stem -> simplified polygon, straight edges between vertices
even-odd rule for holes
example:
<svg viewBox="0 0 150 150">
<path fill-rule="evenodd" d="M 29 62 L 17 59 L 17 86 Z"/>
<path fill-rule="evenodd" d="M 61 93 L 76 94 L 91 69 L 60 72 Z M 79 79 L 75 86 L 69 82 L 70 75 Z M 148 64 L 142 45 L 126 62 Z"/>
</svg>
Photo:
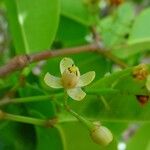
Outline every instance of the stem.
<svg viewBox="0 0 150 150">
<path fill-rule="evenodd" d="M 74 54 L 84 52 L 95 52 L 99 53 L 105 57 L 111 60 L 115 63 L 119 65 L 123 68 L 125 68 L 127 65 L 120 59 L 115 56 L 108 50 L 106 52 L 105 48 L 102 47 L 95 43 L 94 43 L 86 45 L 80 46 L 79 46 L 71 48 L 67 48 L 51 50 L 46 50 L 39 53 L 28 55 L 22 55 L 16 56 L 13 58 L 6 64 L 0 67 L 0 78 L 4 77 L 9 74 L 18 70 L 20 70 L 26 67 L 32 63 L 37 62 L 43 60 L 45 60 L 49 58 L 52 58 L 60 56 L 64 56 L 70 54 Z"/>
<path fill-rule="evenodd" d="M 40 126 L 51 127 L 55 125 L 56 121 L 54 121 L 54 119 L 56 120 L 56 118 L 50 120 L 46 120 L 38 119 L 30 117 L 23 116 L 10 114 L 8 113 L 6 113 L 0 110 L 0 119 L 2 119 L 12 121 L 24 123 L 36 125 Z"/>
<path fill-rule="evenodd" d="M 5 113 L 5 115 L 4 119 L 7 120 L 14 121 L 18 122 L 31 124 L 36 125 L 42 126 L 45 125 L 46 120 L 45 122 L 45 120 L 37 119 L 29 117 L 26 117 L 18 115 L 14 115 Z"/>
<path fill-rule="evenodd" d="M 106 51 L 107 50 L 104 51 L 98 50 L 98 52 L 107 58 L 111 60 L 121 67 L 122 68 L 127 68 L 128 66 L 126 63 L 114 55 L 109 51 L 108 50 Z"/>
<path fill-rule="evenodd" d="M 90 121 L 86 119 L 82 116 L 80 115 L 70 108 L 70 107 L 67 103 L 68 96 L 66 95 L 68 94 L 65 94 L 64 101 L 64 105 L 66 110 L 72 115 L 76 118 L 84 125 L 90 130 L 92 130 L 90 129 L 94 126 L 93 125 Z"/>
<path fill-rule="evenodd" d="M 95 44 L 89 44 L 91 45 L 86 45 L 70 48 L 59 49 L 51 50 L 46 50 L 39 53 L 37 53 L 29 55 L 22 55 L 16 56 L 9 61 L 8 63 L 1 67 L 0 68 L 0 78 L 4 77 L 9 74 L 13 72 L 24 68 L 28 66 L 29 64 L 43 60 L 47 60 L 46 59 L 55 57 L 62 56 L 69 54 L 74 54 L 82 52 L 91 51 L 96 51 L 97 48 L 96 48 Z"/>
<path fill-rule="evenodd" d="M 12 99 L 8 98 L 4 98 L 4 99 L 0 101 L 0 106 L 12 103 L 22 103 L 35 102 L 39 101 L 50 100 L 51 97 L 52 99 L 52 96 L 45 95 L 43 96 L 36 96 L 30 97 L 16 98 Z"/>
<path fill-rule="evenodd" d="M 100 98 L 104 105 L 107 110 L 110 110 L 110 106 L 109 105 L 104 97 L 105 96 L 101 96 L 98 98 Z"/>
<path fill-rule="evenodd" d="M 38 96 L 30 97 L 19 98 L 16 98 L 11 100 L 11 103 L 22 103 L 35 102 L 45 100 L 50 100 L 48 99 L 52 98 L 52 96 L 46 95 L 42 96 Z"/>
</svg>

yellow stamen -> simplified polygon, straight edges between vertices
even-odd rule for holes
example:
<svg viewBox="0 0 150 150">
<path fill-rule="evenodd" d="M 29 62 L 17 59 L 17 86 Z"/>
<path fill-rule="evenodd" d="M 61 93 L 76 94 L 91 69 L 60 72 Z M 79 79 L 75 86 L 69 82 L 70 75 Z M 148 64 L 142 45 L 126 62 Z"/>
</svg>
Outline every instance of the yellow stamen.
<svg viewBox="0 0 150 150">
<path fill-rule="evenodd" d="M 68 68 L 69 72 L 71 73 L 75 73 L 76 75 L 77 71 L 77 67 L 74 65 L 72 65 L 72 66 Z"/>
</svg>

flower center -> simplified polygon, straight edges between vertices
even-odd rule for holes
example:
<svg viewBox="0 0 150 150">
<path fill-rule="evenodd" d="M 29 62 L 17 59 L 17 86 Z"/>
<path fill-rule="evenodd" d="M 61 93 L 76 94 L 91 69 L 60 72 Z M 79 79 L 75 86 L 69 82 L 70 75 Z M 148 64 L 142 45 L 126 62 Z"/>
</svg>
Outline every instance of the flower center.
<svg viewBox="0 0 150 150">
<path fill-rule="evenodd" d="M 75 65 L 71 65 L 73 66 L 69 67 L 63 72 L 62 77 L 62 83 L 64 87 L 65 88 L 70 89 L 71 88 L 75 88 L 78 82 L 79 78 L 79 70 Z"/>
</svg>

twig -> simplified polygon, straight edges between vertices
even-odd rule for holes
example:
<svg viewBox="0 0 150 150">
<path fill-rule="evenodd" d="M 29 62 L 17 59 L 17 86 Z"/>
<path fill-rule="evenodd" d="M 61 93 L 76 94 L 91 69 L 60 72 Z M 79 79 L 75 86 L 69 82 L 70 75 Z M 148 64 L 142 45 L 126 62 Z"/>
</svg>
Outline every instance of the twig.
<svg viewBox="0 0 150 150">
<path fill-rule="evenodd" d="M 64 100 L 64 107 L 66 110 L 67 111 L 73 116 L 77 119 L 90 130 L 92 127 L 92 123 L 88 120 L 82 116 L 77 113 L 72 109 L 71 108 L 68 104 L 67 101 L 68 97 L 67 93 L 65 93 Z"/>
<path fill-rule="evenodd" d="M 55 50 L 47 50 L 39 53 L 28 55 L 20 55 L 13 58 L 5 65 L 1 67 L 0 68 L 0 77 L 4 77 L 9 74 L 15 71 L 22 69 L 27 66 L 31 63 L 32 63 L 54 57 L 61 56 L 69 54 L 73 54 L 86 51 L 95 51 L 97 49 L 95 45 L 91 44 L 93 45 L 87 45 L 79 47 L 71 48 L 67 48 Z"/>
<path fill-rule="evenodd" d="M 108 51 L 100 51 L 98 48 L 97 52 L 98 52 L 102 55 L 114 62 L 122 68 L 125 68 L 129 66 L 123 61 L 117 57 L 114 57 L 114 55 Z"/>
<path fill-rule="evenodd" d="M 49 100 L 53 98 L 53 96 L 45 95 L 41 95 L 43 96 L 34 96 L 30 97 L 16 98 L 12 98 L 12 99 L 8 97 L 6 97 L 1 100 L 0 101 L 0 106 L 6 105 L 11 103 L 15 104 L 20 103 L 26 103 L 31 102 L 44 101 Z"/>
<path fill-rule="evenodd" d="M 123 68 L 126 67 L 126 66 L 124 62 L 113 55 L 112 55 L 110 51 L 106 51 L 103 49 L 98 45 L 94 43 L 95 44 L 86 45 L 78 47 L 71 48 L 67 48 L 54 50 L 47 50 L 39 53 L 28 55 L 20 55 L 13 58 L 6 64 L 4 66 L 0 67 L 0 78 L 4 77 L 15 71 L 20 70 L 32 63 L 37 62 L 42 60 L 46 60 L 46 59 L 55 57 L 62 56 L 70 54 L 74 54 L 82 52 L 88 52 L 86 51 L 93 52 L 97 52 L 109 59 L 116 63 L 121 67 Z"/>
<path fill-rule="evenodd" d="M 0 111 L 0 120 L 6 120 L 18 122 L 30 124 L 41 126 L 48 127 L 54 127 L 54 125 L 58 123 L 58 120 L 59 119 L 55 118 L 48 120 L 39 119 L 30 117 L 23 116 L 10 114 L 2 111 L 1 109 Z"/>
</svg>

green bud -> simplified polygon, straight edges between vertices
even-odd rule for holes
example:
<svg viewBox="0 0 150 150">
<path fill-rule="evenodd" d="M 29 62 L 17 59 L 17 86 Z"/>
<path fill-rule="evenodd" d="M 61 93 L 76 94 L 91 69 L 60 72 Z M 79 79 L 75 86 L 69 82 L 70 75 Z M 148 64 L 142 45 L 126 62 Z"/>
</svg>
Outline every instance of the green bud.
<svg viewBox="0 0 150 150">
<path fill-rule="evenodd" d="M 93 141 L 97 144 L 101 145 L 106 146 L 113 140 L 113 136 L 110 130 L 104 126 L 101 126 L 100 123 L 96 123 L 96 125 L 95 123 L 92 129 L 91 128 L 91 133 L 90 134 Z"/>
</svg>

